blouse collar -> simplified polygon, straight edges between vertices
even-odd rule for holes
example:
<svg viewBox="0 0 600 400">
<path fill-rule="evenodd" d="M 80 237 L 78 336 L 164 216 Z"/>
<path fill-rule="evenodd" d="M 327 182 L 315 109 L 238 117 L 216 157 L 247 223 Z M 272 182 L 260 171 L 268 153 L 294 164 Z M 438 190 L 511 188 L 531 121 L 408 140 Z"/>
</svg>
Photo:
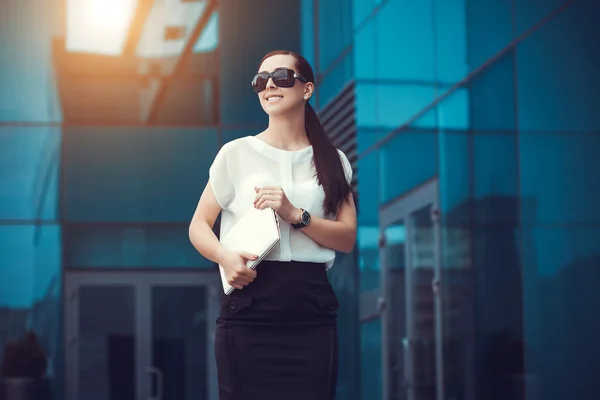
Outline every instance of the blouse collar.
<svg viewBox="0 0 600 400">
<path fill-rule="evenodd" d="M 255 136 L 247 136 L 248 143 L 255 149 L 261 153 L 277 161 L 281 160 L 283 158 L 291 158 L 294 163 L 304 163 L 312 160 L 313 153 L 313 149 L 312 145 L 306 147 L 302 149 L 292 151 L 280 149 L 270 145 Z"/>
</svg>

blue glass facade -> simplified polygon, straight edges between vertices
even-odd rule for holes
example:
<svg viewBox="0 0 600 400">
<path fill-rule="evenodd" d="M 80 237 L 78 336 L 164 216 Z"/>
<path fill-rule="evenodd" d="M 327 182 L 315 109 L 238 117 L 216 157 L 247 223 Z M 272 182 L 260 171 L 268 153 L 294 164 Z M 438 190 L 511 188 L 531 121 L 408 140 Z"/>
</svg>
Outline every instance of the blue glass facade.
<svg viewBox="0 0 600 400">
<path fill-rule="evenodd" d="M 524 398 L 531 399 L 596 398 L 600 389 L 586 365 L 599 357 L 594 342 L 600 326 L 594 315 L 600 299 L 591 287 L 598 278 L 598 183 L 598 118 L 593 99 L 599 88 L 593 74 L 600 64 L 594 38 L 598 37 L 597 6 L 591 1 L 551 1 L 538 3 L 510 1 L 449 1 L 349 0 L 336 2 L 303 0 L 302 48 L 319 68 L 319 106 L 324 107 L 350 82 L 354 82 L 358 124 L 359 262 L 361 398 L 404 398 L 412 391 L 406 387 L 418 383 L 432 390 L 419 393 L 423 398 L 467 399 Z M 384 279 L 394 275 L 384 271 L 408 260 L 417 264 L 413 254 L 399 261 L 389 254 L 395 247 L 418 249 L 419 238 L 409 237 L 403 222 L 388 230 L 386 209 L 410 203 L 432 182 L 437 188 L 435 203 L 439 208 L 439 247 L 430 251 L 439 257 L 441 289 L 435 346 L 442 349 L 437 359 L 424 357 L 407 338 L 410 325 L 385 295 Z M 402 302 L 414 300 L 403 285 L 394 287 Z M 410 367 L 393 360 L 395 346 L 406 346 L 402 358 Z M 374 306 L 377 296 L 389 305 L 385 312 Z M 386 324 L 390 325 L 395 337 L 385 339 Z M 419 363 L 435 360 L 435 367 L 429 370 Z"/>
</svg>

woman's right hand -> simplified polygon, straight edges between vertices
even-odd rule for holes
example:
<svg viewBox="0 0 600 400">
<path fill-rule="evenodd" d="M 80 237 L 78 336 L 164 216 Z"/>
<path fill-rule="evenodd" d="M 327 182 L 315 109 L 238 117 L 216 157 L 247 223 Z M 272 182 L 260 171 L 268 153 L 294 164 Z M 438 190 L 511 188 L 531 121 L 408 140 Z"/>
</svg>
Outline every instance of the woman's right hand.
<svg viewBox="0 0 600 400">
<path fill-rule="evenodd" d="M 258 258 L 256 255 L 245 252 L 228 252 L 221 261 L 220 264 L 224 269 L 227 281 L 230 285 L 237 289 L 241 289 L 254 281 L 257 275 L 256 270 L 248 268 L 246 264 L 247 261 L 255 260 Z"/>
</svg>

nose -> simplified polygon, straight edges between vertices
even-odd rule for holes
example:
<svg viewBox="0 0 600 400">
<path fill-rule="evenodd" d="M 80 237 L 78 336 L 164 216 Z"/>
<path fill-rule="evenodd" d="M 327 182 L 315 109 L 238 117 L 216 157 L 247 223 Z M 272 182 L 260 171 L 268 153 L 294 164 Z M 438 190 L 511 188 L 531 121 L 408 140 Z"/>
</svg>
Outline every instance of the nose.
<svg viewBox="0 0 600 400">
<path fill-rule="evenodd" d="M 275 89 L 277 87 L 274 83 L 272 77 L 269 77 L 269 78 L 266 85 L 266 89 Z"/>
</svg>

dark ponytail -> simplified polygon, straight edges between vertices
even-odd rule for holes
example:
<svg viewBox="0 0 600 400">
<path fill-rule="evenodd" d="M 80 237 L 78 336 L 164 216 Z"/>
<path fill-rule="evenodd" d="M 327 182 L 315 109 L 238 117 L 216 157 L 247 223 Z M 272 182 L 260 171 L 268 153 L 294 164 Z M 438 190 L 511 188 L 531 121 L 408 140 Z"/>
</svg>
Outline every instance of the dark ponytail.
<svg viewBox="0 0 600 400">
<path fill-rule="evenodd" d="M 341 204 L 353 193 L 350 185 L 347 181 L 341 159 L 337 149 L 329 139 L 321 124 L 317 115 L 311 105 L 307 102 L 305 112 L 305 127 L 307 135 L 313 149 L 313 156 L 317 179 L 319 184 L 323 187 L 325 194 L 323 209 L 326 215 L 332 214 L 336 214 Z M 295 52 L 284 50 L 270 52 L 264 56 L 260 64 L 266 59 L 274 55 L 290 55 L 296 59 L 296 72 L 308 81 L 314 84 L 315 80 L 314 73 L 311 66 L 305 58 Z"/>
<path fill-rule="evenodd" d="M 307 102 L 306 106 L 305 125 L 308 138 L 313 148 L 313 158 L 318 182 L 323 187 L 325 194 L 325 198 L 323 206 L 325 214 L 336 214 L 341 203 L 348 197 L 351 192 L 351 188 L 347 181 L 341 159 L 336 147 L 332 144 L 323 128 L 317 115 L 311 105 Z"/>
</svg>

